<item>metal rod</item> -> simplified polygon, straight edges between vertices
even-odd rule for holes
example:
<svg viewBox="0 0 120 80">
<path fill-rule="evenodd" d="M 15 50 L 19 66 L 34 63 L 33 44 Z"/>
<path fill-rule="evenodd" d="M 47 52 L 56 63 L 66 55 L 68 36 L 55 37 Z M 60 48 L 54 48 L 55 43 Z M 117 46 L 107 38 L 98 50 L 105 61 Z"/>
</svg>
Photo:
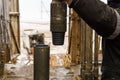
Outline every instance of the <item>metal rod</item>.
<svg viewBox="0 0 120 80">
<path fill-rule="evenodd" d="M 34 48 L 34 53 L 35 51 L 34 56 L 34 80 L 49 80 L 49 62 L 50 56 L 49 58 L 50 53 L 49 55 L 50 51 L 50 49 L 48 45 L 44 45 L 40 44 L 38 46 L 37 44 Z"/>
</svg>

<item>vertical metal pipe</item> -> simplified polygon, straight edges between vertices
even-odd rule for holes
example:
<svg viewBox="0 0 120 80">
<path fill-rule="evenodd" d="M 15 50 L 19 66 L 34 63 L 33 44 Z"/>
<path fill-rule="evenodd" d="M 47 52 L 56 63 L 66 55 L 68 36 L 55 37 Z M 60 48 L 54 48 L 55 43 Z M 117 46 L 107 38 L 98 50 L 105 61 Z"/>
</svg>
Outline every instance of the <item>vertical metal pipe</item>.
<svg viewBox="0 0 120 80">
<path fill-rule="evenodd" d="M 37 44 L 34 48 L 34 53 L 35 51 L 34 56 L 34 80 L 49 80 L 49 62 L 50 56 L 49 58 L 50 53 L 49 55 L 50 51 L 50 49 L 48 45 L 44 45 L 40 44 L 38 46 Z"/>
</svg>

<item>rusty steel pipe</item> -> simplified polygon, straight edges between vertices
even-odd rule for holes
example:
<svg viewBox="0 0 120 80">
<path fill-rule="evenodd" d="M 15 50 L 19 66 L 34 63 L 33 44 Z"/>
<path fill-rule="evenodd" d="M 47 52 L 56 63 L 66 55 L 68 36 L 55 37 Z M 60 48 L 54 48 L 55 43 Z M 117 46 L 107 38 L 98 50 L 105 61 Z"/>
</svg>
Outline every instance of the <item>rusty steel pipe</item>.
<svg viewBox="0 0 120 80">
<path fill-rule="evenodd" d="M 66 18 L 67 14 L 67 5 L 65 1 L 56 0 L 52 0 L 51 5 L 51 16 L 50 25 L 50 29 L 52 33 L 52 41 L 54 45 L 63 45 L 64 43 L 64 36 L 66 31 L 67 21 L 67 16 Z"/>
<path fill-rule="evenodd" d="M 37 44 L 34 48 L 34 53 L 35 51 L 34 56 L 34 80 L 49 80 L 49 66 L 50 52 L 50 47 L 48 45 L 44 45 L 40 44 L 38 46 Z"/>
</svg>

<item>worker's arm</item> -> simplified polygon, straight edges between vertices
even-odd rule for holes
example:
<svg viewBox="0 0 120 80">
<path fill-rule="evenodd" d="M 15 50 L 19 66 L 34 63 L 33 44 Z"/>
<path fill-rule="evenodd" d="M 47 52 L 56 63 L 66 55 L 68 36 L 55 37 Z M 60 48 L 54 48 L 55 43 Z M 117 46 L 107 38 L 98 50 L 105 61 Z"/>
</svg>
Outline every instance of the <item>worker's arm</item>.
<svg viewBox="0 0 120 80">
<path fill-rule="evenodd" d="M 109 39 L 113 39 L 117 37 L 120 33 L 120 16 L 118 11 L 110 7 L 106 4 L 102 2 L 99 0 L 66 0 L 69 4 L 70 7 L 74 9 L 83 20 L 85 20 L 86 24 L 87 22 L 89 26 L 90 24 L 90 27 L 94 29 L 98 34 L 104 37 Z"/>
</svg>

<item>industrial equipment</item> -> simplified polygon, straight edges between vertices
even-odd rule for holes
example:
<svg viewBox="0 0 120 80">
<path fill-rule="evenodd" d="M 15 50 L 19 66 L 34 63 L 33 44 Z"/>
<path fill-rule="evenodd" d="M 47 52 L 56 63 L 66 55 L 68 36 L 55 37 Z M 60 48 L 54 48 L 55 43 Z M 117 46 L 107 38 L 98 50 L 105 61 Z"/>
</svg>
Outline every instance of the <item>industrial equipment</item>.
<svg viewBox="0 0 120 80">
<path fill-rule="evenodd" d="M 54 45 L 63 45 L 64 43 L 64 37 L 66 30 L 66 28 L 67 24 L 66 26 L 67 20 L 66 16 L 67 14 L 67 5 L 65 1 L 56 0 L 52 0 L 51 7 L 51 20 L 50 29 L 52 32 L 52 40 Z"/>
<path fill-rule="evenodd" d="M 34 55 L 34 80 L 49 80 L 49 66 L 50 52 L 50 47 L 47 45 L 41 44 L 39 44 L 35 46 L 34 49 L 35 54 Z"/>
</svg>

